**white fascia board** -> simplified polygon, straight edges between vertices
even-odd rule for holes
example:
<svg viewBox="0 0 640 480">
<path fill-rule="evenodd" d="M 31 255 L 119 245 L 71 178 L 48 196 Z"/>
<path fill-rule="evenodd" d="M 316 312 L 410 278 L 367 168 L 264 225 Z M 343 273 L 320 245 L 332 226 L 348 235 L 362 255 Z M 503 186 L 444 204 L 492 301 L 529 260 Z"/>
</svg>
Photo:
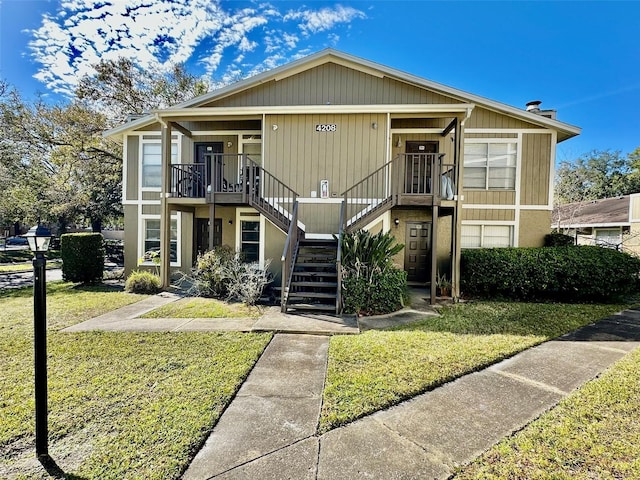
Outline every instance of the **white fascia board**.
<svg viewBox="0 0 640 480">
<path fill-rule="evenodd" d="M 115 128 L 104 131 L 101 135 L 105 138 L 114 137 L 122 134 L 128 131 L 137 129 L 142 128 L 157 122 L 157 117 L 151 114 L 146 116 L 123 124 Z"/>
<path fill-rule="evenodd" d="M 188 108 L 160 110 L 153 112 L 160 118 L 174 118 L 182 116 L 195 117 L 210 117 L 230 115 L 297 114 L 332 114 L 385 113 L 407 113 L 418 114 L 441 113 L 462 113 L 466 114 L 474 108 L 473 104 L 461 103 L 463 104 L 419 104 L 397 105 L 386 104 L 378 105 L 304 105 L 280 106 L 219 107 Z"/>
<path fill-rule="evenodd" d="M 552 228 L 596 228 L 619 227 L 630 226 L 630 222 L 622 222 L 600 223 L 586 223 L 570 224 L 560 223 L 556 222 L 551 225 Z"/>
</svg>

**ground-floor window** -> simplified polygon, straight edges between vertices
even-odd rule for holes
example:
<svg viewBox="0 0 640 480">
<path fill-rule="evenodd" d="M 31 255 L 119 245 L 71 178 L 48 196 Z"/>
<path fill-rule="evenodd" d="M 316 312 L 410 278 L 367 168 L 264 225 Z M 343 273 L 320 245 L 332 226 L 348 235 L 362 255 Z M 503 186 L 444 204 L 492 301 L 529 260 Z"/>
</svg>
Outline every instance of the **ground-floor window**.
<svg viewBox="0 0 640 480">
<path fill-rule="evenodd" d="M 505 247 L 509 247 L 513 246 L 513 226 L 509 225 L 462 225 L 461 236 L 461 248 L 482 248 Z"/>
<path fill-rule="evenodd" d="M 160 254 L 161 223 L 160 219 L 145 219 L 143 229 L 144 240 L 143 251 L 143 263 L 153 262 L 153 257 Z M 177 219 L 171 219 L 170 246 L 170 257 L 171 263 L 178 263 L 178 238 Z"/>
<path fill-rule="evenodd" d="M 622 243 L 621 232 L 621 228 L 614 228 L 612 229 L 595 229 L 595 242 L 596 244 L 604 247 L 618 249 Z"/>
<path fill-rule="evenodd" d="M 247 221 L 243 220 L 241 223 L 241 252 L 245 261 L 250 262 L 255 262 L 259 261 L 260 221 Z"/>
</svg>

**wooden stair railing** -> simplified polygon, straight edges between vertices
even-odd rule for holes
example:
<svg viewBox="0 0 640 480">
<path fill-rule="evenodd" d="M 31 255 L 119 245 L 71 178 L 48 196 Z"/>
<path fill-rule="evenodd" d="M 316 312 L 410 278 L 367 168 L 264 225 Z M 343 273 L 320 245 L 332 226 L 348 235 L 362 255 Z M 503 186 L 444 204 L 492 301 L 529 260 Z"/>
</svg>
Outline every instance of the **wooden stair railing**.
<svg viewBox="0 0 640 480">
<path fill-rule="evenodd" d="M 297 225 L 298 221 L 298 201 L 295 201 L 293 205 L 291 220 L 281 259 L 282 264 L 281 287 L 281 311 L 286 313 L 288 299 L 288 295 L 291 285 L 291 279 L 297 255 L 300 235 L 300 231 Z"/>
</svg>

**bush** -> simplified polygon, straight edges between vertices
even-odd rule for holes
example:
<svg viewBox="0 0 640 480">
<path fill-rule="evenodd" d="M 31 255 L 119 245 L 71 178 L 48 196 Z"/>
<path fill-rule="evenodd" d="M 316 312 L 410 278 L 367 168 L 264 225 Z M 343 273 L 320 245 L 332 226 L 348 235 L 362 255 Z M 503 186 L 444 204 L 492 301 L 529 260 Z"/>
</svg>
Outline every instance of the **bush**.
<svg viewBox="0 0 640 480">
<path fill-rule="evenodd" d="M 268 271 L 269 260 L 262 270 L 257 262 L 244 262 L 240 253 L 236 252 L 228 246 L 219 246 L 210 251 L 198 256 L 193 274 L 195 282 L 195 291 L 197 295 L 217 297 L 240 301 L 248 305 L 254 305 L 260 298 L 265 288 L 271 281 Z"/>
<path fill-rule="evenodd" d="M 550 300 L 568 302 L 577 302 L 616 301 L 637 291 L 640 272 L 640 260 L 622 252 L 595 246 L 565 246 L 561 247 L 526 248 L 479 249 L 463 250 L 461 260 L 461 287 L 464 294 L 481 297 L 498 297 L 529 301 L 540 300 Z"/>
<path fill-rule="evenodd" d="M 552 233 L 545 235 L 544 240 L 544 247 L 566 246 L 570 246 L 575 245 L 575 241 L 574 237 L 564 234 L 555 232 L 557 233 Z"/>
<path fill-rule="evenodd" d="M 354 233 L 345 234 L 342 239 L 342 284 L 343 310 L 347 313 L 353 313 L 371 315 L 388 313 L 398 310 L 403 307 L 407 297 L 406 272 L 397 269 L 392 262 L 392 257 L 403 249 L 404 245 L 396 243 L 395 239 L 389 232 L 372 235 L 367 231 L 361 230 Z"/>
<path fill-rule="evenodd" d="M 103 279 L 105 253 L 103 236 L 98 233 L 73 233 L 61 235 L 61 258 L 63 263 L 62 268 L 63 279 L 67 281 L 89 283 L 99 282 Z"/>
<path fill-rule="evenodd" d="M 349 275 L 342 280 L 344 312 L 367 315 L 385 314 L 396 311 L 404 307 L 407 299 L 407 286 L 406 281 L 407 273 L 396 268 L 389 268 L 384 271 L 375 272 L 370 279 L 363 276 Z"/>
<path fill-rule="evenodd" d="M 130 274 L 125 283 L 125 291 L 138 294 L 154 294 L 159 292 L 161 288 L 160 276 L 147 271 L 135 271 Z"/>
</svg>

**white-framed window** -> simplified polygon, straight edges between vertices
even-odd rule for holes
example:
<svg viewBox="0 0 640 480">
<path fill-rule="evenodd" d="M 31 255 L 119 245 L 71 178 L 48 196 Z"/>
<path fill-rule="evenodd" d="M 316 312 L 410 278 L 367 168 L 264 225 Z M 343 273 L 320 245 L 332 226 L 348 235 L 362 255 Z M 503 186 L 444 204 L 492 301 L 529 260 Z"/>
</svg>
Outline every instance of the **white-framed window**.
<svg viewBox="0 0 640 480">
<path fill-rule="evenodd" d="M 621 246 L 622 242 L 622 233 L 620 228 L 606 228 L 602 229 L 595 229 L 594 234 L 594 238 L 595 244 L 601 246 L 609 248 L 617 249 Z"/>
<path fill-rule="evenodd" d="M 514 190 L 516 185 L 517 142 L 501 142 L 472 139 L 466 142 L 464 148 L 464 164 L 463 187 L 467 188 L 492 190 L 496 189 L 503 190 Z"/>
<path fill-rule="evenodd" d="M 240 249 L 244 260 L 248 262 L 258 262 L 260 254 L 260 221 L 258 217 L 257 219 L 249 221 L 245 220 L 241 220 L 241 245 Z"/>
<path fill-rule="evenodd" d="M 473 224 L 463 224 L 461 232 L 461 248 L 485 248 L 508 247 L 513 246 L 513 225 L 495 225 Z"/>
<path fill-rule="evenodd" d="M 143 142 L 141 145 L 141 187 L 144 189 L 157 189 L 161 187 L 161 172 L 162 144 L 159 142 Z M 178 159 L 178 144 L 172 141 L 171 150 L 171 163 L 177 163 Z"/>
<path fill-rule="evenodd" d="M 149 216 L 141 218 L 140 231 L 140 246 L 139 265 L 157 265 L 153 258 L 160 254 L 161 224 L 161 220 L 159 216 Z M 176 216 L 172 216 L 170 228 L 170 262 L 172 266 L 180 266 L 180 241 L 179 220 Z"/>
</svg>

